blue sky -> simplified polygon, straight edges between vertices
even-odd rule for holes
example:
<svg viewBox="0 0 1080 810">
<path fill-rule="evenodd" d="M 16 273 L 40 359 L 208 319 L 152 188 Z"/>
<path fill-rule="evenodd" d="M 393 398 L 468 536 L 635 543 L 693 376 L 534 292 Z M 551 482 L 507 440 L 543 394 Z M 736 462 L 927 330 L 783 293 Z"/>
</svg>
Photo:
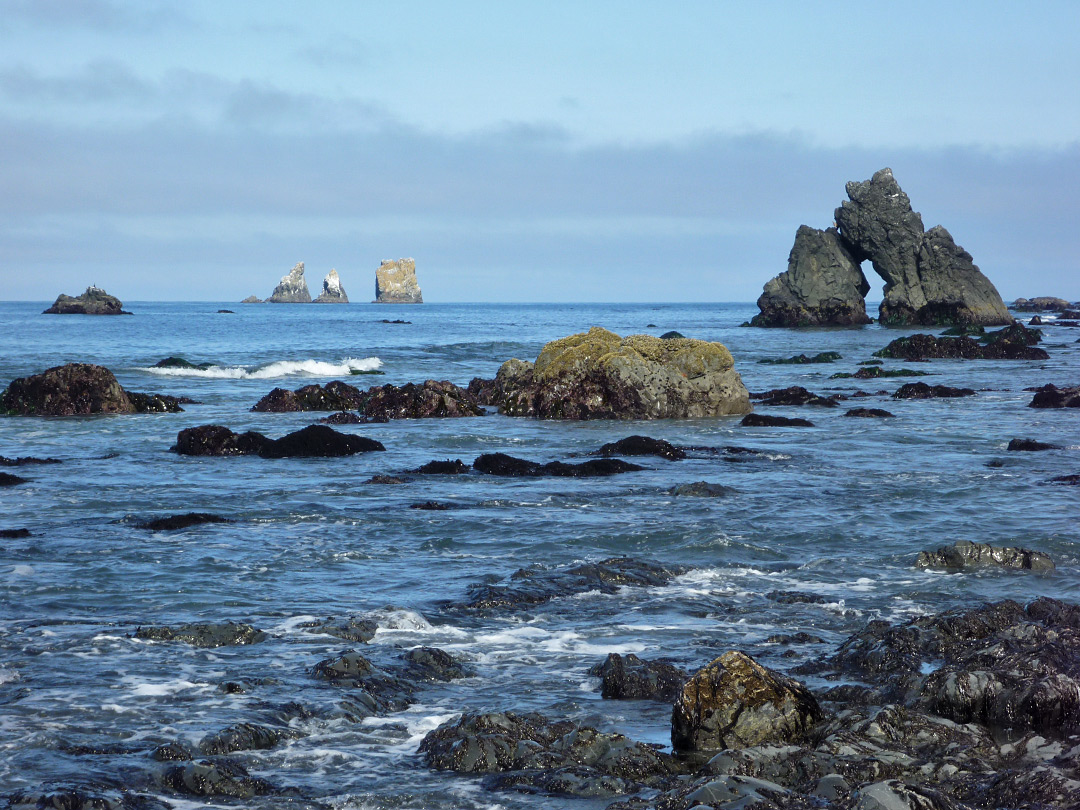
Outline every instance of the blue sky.
<svg viewBox="0 0 1080 810">
<path fill-rule="evenodd" d="M 1008 299 L 1044 293 L 1080 299 L 1077 234 L 1080 212 L 1080 48 L 1080 3 L 903 3 L 343 3 L 0 0 L 0 270 L 5 298 L 46 300 L 94 282 L 126 300 L 170 299 L 236 300 L 252 293 L 265 296 L 296 261 L 305 260 L 312 290 L 333 266 L 353 300 L 369 300 L 380 259 L 413 256 L 428 301 L 615 301 L 754 300 L 767 279 L 783 270 L 798 225 L 828 226 L 846 184 L 890 165 L 927 225 L 944 224 Z"/>
</svg>

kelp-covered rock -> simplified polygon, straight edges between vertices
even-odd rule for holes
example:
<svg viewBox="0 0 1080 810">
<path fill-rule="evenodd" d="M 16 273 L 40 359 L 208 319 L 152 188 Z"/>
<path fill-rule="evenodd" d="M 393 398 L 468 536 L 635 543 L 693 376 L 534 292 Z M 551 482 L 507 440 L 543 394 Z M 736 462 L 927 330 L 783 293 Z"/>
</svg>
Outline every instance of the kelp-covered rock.
<svg viewBox="0 0 1080 810">
<path fill-rule="evenodd" d="M 427 380 L 422 384 L 409 383 L 402 386 L 387 385 L 373 387 L 364 392 L 357 409 L 367 421 L 382 422 L 397 419 L 461 417 L 483 416 L 484 412 L 471 393 L 448 381 Z"/>
<path fill-rule="evenodd" d="M 856 258 L 834 227 L 821 231 L 802 224 L 798 230 L 788 260 L 788 269 L 765 284 L 764 291 L 757 301 L 760 311 L 750 322 L 752 326 L 783 327 L 866 324 L 872 322 L 866 313 L 865 296 L 870 288 Z"/>
<path fill-rule="evenodd" d="M 612 652 L 604 662 L 591 668 L 588 674 L 602 678 L 601 696 L 606 699 L 650 699 L 671 703 L 678 697 L 690 676 L 686 671 L 666 661 L 646 661 L 631 653 L 624 656 Z"/>
<path fill-rule="evenodd" d="M 266 299 L 266 303 L 311 303 L 311 297 L 304 276 L 304 262 L 298 262 L 287 275 L 283 276 L 270 297 Z"/>
<path fill-rule="evenodd" d="M 799 682 L 764 667 L 745 654 L 737 651 L 729 651 L 694 674 L 685 685 L 675 704 L 672 717 L 672 744 L 676 750 L 694 752 L 753 746 L 768 742 L 788 743 L 805 739 L 814 726 L 823 719 L 823 714 L 812 694 Z"/>
<path fill-rule="evenodd" d="M 45 310 L 42 314 L 76 314 L 99 315 L 131 315 L 123 309 L 122 301 L 95 286 L 89 286 L 83 294 L 73 297 L 61 293 L 52 306 Z"/>
<path fill-rule="evenodd" d="M 332 381 L 324 386 L 317 384 L 303 386 L 293 391 L 277 387 L 257 402 L 251 410 L 255 412 L 355 411 L 364 400 L 364 392 L 352 385 L 339 381 Z"/>
<path fill-rule="evenodd" d="M 909 383 L 902 386 L 891 396 L 895 399 L 919 399 L 942 398 L 955 398 L 973 396 L 977 393 L 971 388 L 958 388 L 941 385 L 931 386 L 925 383 Z"/>
<path fill-rule="evenodd" d="M 472 465 L 477 471 L 484 474 L 507 477 L 601 477 L 646 469 L 638 465 L 618 459 L 608 458 L 595 459 L 580 463 L 570 463 L 555 461 L 543 464 L 499 453 L 481 454 Z"/>
<path fill-rule="evenodd" d="M 48 369 L 40 374 L 14 380 L 0 396 L 0 413 L 15 415 L 37 415 L 62 416 L 104 414 L 123 414 L 182 411 L 178 398 L 163 395 L 141 394 L 125 391 L 109 369 L 97 365 L 73 363 Z"/>
<path fill-rule="evenodd" d="M 1035 390 L 1035 394 L 1028 407 L 1036 408 L 1080 408 L 1080 386 L 1066 387 L 1059 388 L 1053 384 L 1048 384 Z"/>
<path fill-rule="evenodd" d="M 262 642 L 267 638 L 267 634 L 245 623 L 226 622 L 224 623 L 193 623 L 180 625 L 175 627 L 161 626 L 152 626 L 138 627 L 134 637 L 145 640 L 168 641 L 180 641 L 196 647 L 205 648 L 251 644 Z"/>
<path fill-rule="evenodd" d="M 453 605 L 458 608 L 513 611 L 537 606 L 559 597 L 570 596 L 595 590 L 607 594 L 615 593 L 622 586 L 655 587 L 665 585 L 686 569 L 627 558 L 612 558 L 595 563 L 586 563 L 557 569 L 521 568 L 512 575 L 508 584 L 481 584 L 470 586 L 467 601 Z"/>
<path fill-rule="evenodd" d="M 873 353 L 878 357 L 914 360 L 939 359 L 985 359 L 1030 360 L 1048 359 L 1049 355 L 1036 345 L 1043 337 L 1038 329 L 1030 329 L 1018 322 L 1001 330 L 987 333 L 977 340 L 965 335 L 953 337 L 918 334 L 893 340 L 885 348 Z"/>
<path fill-rule="evenodd" d="M 238 434 L 223 426 L 207 425 L 181 430 L 177 437 L 177 442 L 171 450 L 181 455 L 202 456 L 222 456 L 255 455 L 269 459 L 304 457 L 339 457 L 374 451 L 384 451 L 385 447 L 378 441 L 365 437 L 341 433 L 325 425 L 312 425 L 275 440 L 256 432 Z"/>
<path fill-rule="evenodd" d="M 620 455 L 637 456 L 656 456 L 672 460 L 678 460 L 686 458 L 686 451 L 664 440 L 638 435 L 630 437 L 603 445 L 594 455 L 607 457 Z"/>
<path fill-rule="evenodd" d="M 531 369 L 520 361 L 509 367 L 505 363 L 494 382 L 483 394 L 506 415 L 564 419 L 638 419 L 706 417 L 749 412 L 749 398 L 728 351 L 721 344 L 683 338 L 666 340 L 646 335 L 634 335 L 624 338 L 596 326 L 587 332 L 547 343 Z"/>
<path fill-rule="evenodd" d="M 954 570 L 990 566 L 1011 569 L 1020 569 L 1047 572 L 1055 570 L 1055 565 L 1051 558 L 1044 553 L 1017 547 L 1005 547 L 959 540 L 954 546 L 940 548 L 935 551 L 920 552 L 916 561 L 916 566 L 922 568 L 935 568 Z"/>
<path fill-rule="evenodd" d="M 636 792 L 645 786 L 657 784 L 679 769 L 671 756 L 619 734 L 606 733 L 567 721 L 552 721 L 540 714 L 509 713 L 465 714 L 456 721 L 446 723 L 428 734 L 418 749 L 429 768 L 472 774 L 508 774 L 509 778 L 498 778 L 485 783 L 491 787 L 504 789 L 522 787 L 578 796 L 605 796 Z"/>
</svg>

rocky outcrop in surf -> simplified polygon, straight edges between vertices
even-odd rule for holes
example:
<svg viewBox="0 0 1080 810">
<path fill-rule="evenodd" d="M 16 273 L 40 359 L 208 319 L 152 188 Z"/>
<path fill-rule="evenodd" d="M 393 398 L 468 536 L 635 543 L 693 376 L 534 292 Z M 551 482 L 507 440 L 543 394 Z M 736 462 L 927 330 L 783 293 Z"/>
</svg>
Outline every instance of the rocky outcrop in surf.
<svg viewBox="0 0 1080 810">
<path fill-rule="evenodd" d="M 960 541 L 952 546 L 943 547 L 936 550 L 919 552 L 915 567 L 953 571 L 984 567 L 991 567 L 1049 572 L 1055 570 L 1056 566 L 1051 558 L 1042 552 L 1016 547 L 1004 547 L 968 541 Z"/>
<path fill-rule="evenodd" d="M 321 294 L 315 299 L 313 303 L 349 303 L 348 297 L 343 288 L 338 274 L 336 269 L 332 269 L 323 281 L 323 286 Z"/>
<path fill-rule="evenodd" d="M 1049 359 L 1048 353 L 1036 345 L 1042 340 L 1041 330 L 1028 328 L 1020 323 L 1015 323 L 1003 329 L 983 334 L 977 340 L 966 335 L 952 336 L 938 336 L 918 334 L 893 340 L 884 348 L 874 353 L 876 357 L 913 360 L 940 359 L 946 358 L 967 359 L 1038 360 Z"/>
<path fill-rule="evenodd" d="M 869 259 L 876 273 L 885 280 L 884 297 L 879 309 L 880 322 L 889 325 L 922 324 L 1007 324 L 1013 321 L 996 289 L 944 227 L 937 226 L 925 231 L 920 215 L 914 210 L 889 168 L 877 171 L 869 181 L 847 183 L 848 199 L 834 212 L 836 227 L 822 231 L 800 226 L 790 255 L 788 270 L 768 282 L 758 302 L 761 311 L 750 323 L 756 326 L 847 325 L 867 322 L 864 297 L 869 289 L 859 264 Z"/>
<path fill-rule="evenodd" d="M 376 272 L 376 289 L 374 303 L 394 303 L 417 304 L 423 303 L 422 294 L 416 278 L 415 262 L 411 257 L 395 260 L 383 260 Z"/>
<path fill-rule="evenodd" d="M 636 419 L 695 418 L 748 413 L 751 409 L 748 393 L 734 367 L 732 356 L 722 344 L 684 338 L 662 339 L 647 335 L 633 335 L 623 338 L 598 326 L 586 332 L 546 343 L 534 364 L 512 359 L 503 364 L 493 381 L 475 380 L 469 386 L 483 404 L 497 405 L 502 414 L 557 419 Z"/>
<path fill-rule="evenodd" d="M 283 277 L 266 302 L 271 303 L 308 303 L 312 301 L 304 276 L 304 262 L 298 262 L 289 273 Z"/>
<path fill-rule="evenodd" d="M 76 297 L 60 294 L 52 306 L 45 310 L 42 314 L 77 314 L 100 315 L 128 315 L 133 314 L 123 310 L 122 301 L 95 286 L 89 286 L 84 293 Z"/>
<path fill-rule="evenodd" d="M 205 425 L 186 429 L 179 432 L 173 451 L 181 455 L 198 456 L 226 456 L 255 455 L 271 459 L 299 457 L 338 457 L 373 451 L 382 451 L 386 448 L 380 442 L 365 437 L 341 433 L 325 425 L 312 425 L 275 440 L 253 431 L 238 434 L 222 425 Z"/>
<path fill-rule="evenodd" d="M 48 369 L 40 374 L 14 380 L 0 395 L 0 414 L 54 416 L 180 412 L 181 398 L 158 394 L 147 394 L 125 391 L 109 369 L 97 365 L 73 363 Z"/>
</svg>

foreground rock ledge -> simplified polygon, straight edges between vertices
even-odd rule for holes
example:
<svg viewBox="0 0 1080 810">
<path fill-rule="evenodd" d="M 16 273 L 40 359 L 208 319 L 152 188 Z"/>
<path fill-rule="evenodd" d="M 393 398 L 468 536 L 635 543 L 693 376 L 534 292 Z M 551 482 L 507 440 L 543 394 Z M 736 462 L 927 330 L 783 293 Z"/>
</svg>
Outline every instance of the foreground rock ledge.
<svg viewBox="0 0 1080 810">
<path fill-rule="evenodd" d="M 859 264 L 868 259 L 876 273 L 885 280 L 884 297 L 879 309 L 880 322 L 890 325 L 920 324 L 999 325 L 1013 322 L 995 287 L 944 227 L 936 226 L 927 231 L 888 167 L 876 172 L 869 181 L 847 183 L 848 198 L 834 213 L 836 227 L 822 231 L 801 225 L 789 258 L 788 270 L 766 283 L 758 304 L 761 311 L 750 323 L 755 326 L 834 326 L 867 323 L 864 297 L 869 289 Z"/>
<path fill-rule="evenodd" d="M 110 370 L 101 366 L 90 364 L 68 364 L 48 369 L 40 374 L 14 380 L 0 395 L 0 414 L 57 416 L 178 412 L 182 411 L 179 398 L 166 395 L 129 392 L 123 389 Z"/>
<path fill-rule="evenodd" d="M 632 335 L 625 338 L 599 327 L 545 344 L 534 364 L 515 359 L 505 362 L 493 381 L 474 380 L 470 387 L 482 404 L 495 405 L 506 415 L 561 419 L 630 419 L 697 418 L 748 413 L 751 409 L 748 392 L 735 368 L 731 353 L 722 344 L 684 338 L 662 339 L 646 335 Z"/>
</svg>

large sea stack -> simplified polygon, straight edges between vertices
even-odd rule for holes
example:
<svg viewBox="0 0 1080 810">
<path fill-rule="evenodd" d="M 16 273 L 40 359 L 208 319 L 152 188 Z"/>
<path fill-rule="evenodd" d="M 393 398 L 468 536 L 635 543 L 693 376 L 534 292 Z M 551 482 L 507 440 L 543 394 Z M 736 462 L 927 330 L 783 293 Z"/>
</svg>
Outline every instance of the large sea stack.
<svg viewBox="0 0 1080 810">
<path fill-rule="evenodd" d="M 308 303 L 312 301 L 304 276 L 304 262 L 298 262 L 289 273 L 283 276 L 270 298 L 266 300 L 270 303 Z"/>
<path fill-rule="evenodd" d="M 373 303 L 399 303 L 416 304 L 423 303 L 422 294 L 417 282 L 415 270 L 415 261 L 410 258 L 403 258 L 395 261 L 384 260 L 376 271 L 376 296 Z"/>
<path fill-rule="evenodd" d="M 885 280 L 884 297 L 879 311 L 880 321 L 887 325 L 1003 325 L 1013 321 L 996 289 L 944 227 L 936 226 L 925 232 L 920 214 L 912 210 L 909 198 L 894 179 L 891 169 L 884 168 L 866 182 L 849 182 L 846 188 L 849 199 L 835 210 L 836 227 L 823 231 L 801 226 L 789 257 L 788 270 L 768 282 L 758 302 L 761 312 L 750 322 L 756 326 L 848 325 L 866 322 L 864 297 L 869 289 L 859 265 L 869 259 L 876 273 Z"/>
<path fill-rule="evenodd" d="M 72 314 L 109 315 L 132 314 L 123 310 L 122 301 L 95 286 L 89 286 L 84 293 L 76 297 L 60 294 L 52 306 L 44 311 L 43 314 Z"/>
<path fill-rule="evenodd" d="M 332 269 L 323 281 L 323 288 L 322 292 L 314 301 L 314 303 L 349 303 L 348 297 L 341 284 L 339 276 L 336 269 Z"/>
</svg>

